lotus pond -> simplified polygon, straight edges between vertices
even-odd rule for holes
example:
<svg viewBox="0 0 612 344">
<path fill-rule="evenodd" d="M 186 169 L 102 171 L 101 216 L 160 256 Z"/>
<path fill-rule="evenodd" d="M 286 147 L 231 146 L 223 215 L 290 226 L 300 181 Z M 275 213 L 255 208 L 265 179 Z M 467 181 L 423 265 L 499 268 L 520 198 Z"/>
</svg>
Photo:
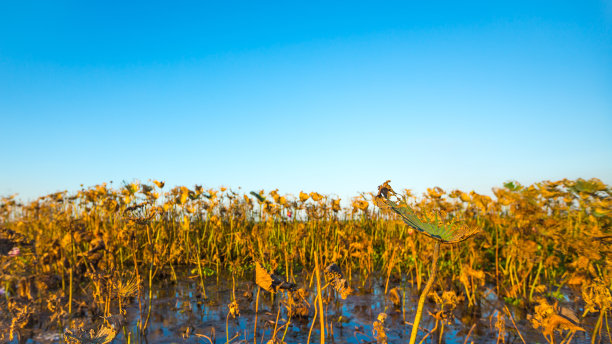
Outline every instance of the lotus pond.
<svg viewBox="0 0 612 344">
<path fill-rule="evenodd" d="M 415 342 L 432 343 L 611 343 L 612 269 L 610 262 L 612 189 L 597 179 L 540 182 L 526 187 L 512 181 L 492 190 L 495 197 L 457 190 L 448 192 L 436 187 L 417 198 L 407 189 L 399 193 L 404 203 L 390 209 L 380 208 L 376 193 L 359 195 L 343 208 L 339 199 L 313 192 L 293 196 L 279 194 L 277 190 L 242 193 L 225 188 L 179 187 L 163 192 L 163 182 L 131 183 L 115 188 L 102 184 L 71 194 L 61 191 L 24 204 L 13 197 L 0 198 L 0 342 L 17 343 L 185 343 L 316 343 L 390 343 L 409 342 L 420 299 L 425 300 Z M 461 235 L 453 237 L 455 228 L 461 228 Z"/>
</svg>

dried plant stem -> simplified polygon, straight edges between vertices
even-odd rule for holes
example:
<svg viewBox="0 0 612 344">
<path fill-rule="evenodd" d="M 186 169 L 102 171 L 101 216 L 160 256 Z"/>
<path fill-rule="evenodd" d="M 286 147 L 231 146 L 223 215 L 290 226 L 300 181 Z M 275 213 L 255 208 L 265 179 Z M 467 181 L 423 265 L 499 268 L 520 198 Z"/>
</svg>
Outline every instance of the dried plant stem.
<svg viewBox="0 0 612 344">
<path fill-rule="evenodd" d="M 406 308 L 405 304 L 406 298 L 406 285 L 405 285 L 407 282 L 404 283 L 404 288 L 402 292 L 402 300 L 401 304 L 402 310 L 402 318 L 404 323 L 406 323 Z"/>
<path fill-rule="evenodd" d="M 279 305 L 275 322 L 274 332 L 273 330 L 272 340 L 275 344 L 276 342 L 276 336 L 278 328 L 278 322 L 280 314 L 281 308 Z"/>
<path fill-rule="evenodd" d="M 317 290 L 318 304 L 320 309 L 319 316 L 320 327 L 321 335 L 320 333 L 321 339 L 320 343 L 323 344 L 325 343 L 325 327 L 323 306 L 322 297 L 322 291 L 321 287 L 320 278 L 318 258 L 318 254 L 315 254 L 315 272 L 316 276 Z"/>
<path fill-rule="evenodd" d="M 422 313 L 426 297 L 434 282 L 437 270 L 437 264 L 439 256 L 440 244 L 437 240 L 435 243 L 433 256 L 432 261 L 432 265 L 429 278 L 420 296 L 414 321 L 410 339 L 409 344 L 415 344 L 418 332 L 419 325 L 422 315 Z"/>
<path fill-rule="evenodd" d="M 194 334 L 198 337 L 207 339 L 209 342 L 210 343 L 212 344 L 213 342 L 213 341 L 210 337 L 203 334 L 196 334 L 198 333 Z"/>
<path fill-rule="evenodd" d="M 533 293 L 535 289 L 540 274 L 543 266 L 542 263 L 542 259 L 540 259 L 538 269 L 535 277 L 532 283 L 529 294 L 529 298 L 528 299 L 530 303 L 532 300 Z"/>
<path fill-rule="evenodd" d="M 591 340 L 591 344 L 594 344 L 598 335 L 598 333 L 600 334 L 603 323 L 602 322 L 604 313 L 605 315 L 605 311 L 603 308 L 601 311 L 600 309 L 600 314 L 596 323 L 593 334 Z"/>
<path fill-rule="evenodd" d="M 285 327 L 281 341 L 281 343 L 284 343 L 285 338 L 290 324 L 291 324 L 291 315 L 290 315 L 286 324 L 285 323 Z"/>
<path fill-rule="evenodd" d="M 433 329 L 426 334 L 421 340 L 419 343 L 420 344 L 424 343 L 425 339 L 430 335 L 436 331 L 438 327 L 439 321 L 437 318 Z"/>
<path fill-rule="evenodd" d="M 141 330 L 142 331 L 144 332 L 148 325 L 150 319 L 152 306 L 152 295 L 153 287 L 152 289 L 153 275 L 153 265 L 152 262 L 149 268 L 148 285 L 149 288 L 148 293 L 148 307 L 147 314 L 144 325 Z"/>
<path fill-rule="evenodd" d="M 72 307 L 73 289 L 73 269 L 71 268 L 69 268 L 69 296 L 68 313 L 71 314 L 72 312 Z"/>
<path fill-rule="evenodd" d="M 285 274 L 287 281 L 291 281 L 290 278 L 289 267 L 289 263 L 287 251 L 286 246 L 283 250 L 284 254 L 285 266 Z"/>
<path fill-rule="evenodd" d="M 475 328 L 476 327 L 476 323 L 474 323 L 470 329 L 465 339 L 463 344 L 467 344 L 467 342 L 472 332 Z"/>
<path fill-rule="evenodd" d="M 394 248 L 388 267 L 387 271 L 387 275 L 386 279 L 385 288 L 384 294 L 386 295 L 388 291 L 388 288 L 390 277 L 391 274 L 393 269 L 395 256 L 396 254 L 396 248 Z"/>
<path fill-rule="evenodd" d="M 255 316 L 254 333 L 254 344 L 256 344 L 256 338 L 257 334 L 256 332 L 257 324 L 257 320 L 258 304 L 259 296 L 261 288 L 258 285 L 256 300 Z"/>
<path fill-rule="evenodd" d="M 236 301 L 235 290 L 235 275 L 236 274 L 232 273 L 232 302 L 234 302 Z"/>
<path fill-rule="evenodd" d="M 122 302 L 121 297 L 122 296 L 118 295 L 118 300 L 119 314 L 122 314 Z"/>
<path fill-rule="evenodd" d="M 496 225 L 495 228 L 496 235 L 495 236 L 495 264 L 496 288 L 496 292 L 498 296 L 500 292 L 499 287 L 499 226 Z"/>
<path fill-rule="evenodd" d="M 265 335 L 265 327 L 262 331 L 262 336 L 260 342 L 260 343 L 264 343 Z"/>
<path fill-rule="evenodd" d="M 319 307 L 318 306 L 317 301 L 319 297 L 317 294 L 313 303 L 315 311 L 310 328 L 307 340 L 307 344 L 309 344 L 311 335 L 318 312 Z"/>
<path fill-rule="evenodd" d="M 229 318 L 230 312 L 228 312 L 226 316 L 226 343 L 229 343 L 229 326 L 228 321 L 229 323 Z"/>
<path fill-rule="evenodd" d="M 504 306 L 504 308 L 506 312 L 509 316 L 517 332 L 523 343 L 523 344 L 527 344 L 526 343 L 516 324 L 513 317 L 511 313 L 507 307 L 508 306 Z"/>
<path fill-rule="evenodd" d="M 608 323 L 607 310 L 605 314 L 605 319 L 607 331 L 610 343 L 612 343 L 612 337 L 610 333 L 610 329 Z"/>
<path fill-rule="evenodd" d="M 112 284 L 111 282 L 107 282 L 108 287 L 107 300 L 105 304 L 105 311 L 104 315 L 105 317 L 110 315 L 110 307 L 112 288 Z"/>
<path fill-rule="evenodd" d="M 562 340 L 560 344 L 569 344 L 575 333 L 575 331 L 570 331 L 563 340 Z"/>
<path fill-rule="evenodd" d="M 201 255 L 200 246 L 200 237 L 198 234 L 197 243 L 197 252 L 198 254 L 196 258 L 198 266 L 198 269 L 200 280 L 202 291 L 203 297 L 206 301 L 207 297 L 204 282 L 203 273 L 201 263 L 201 258 L 200 253 Z"/>
</svg>

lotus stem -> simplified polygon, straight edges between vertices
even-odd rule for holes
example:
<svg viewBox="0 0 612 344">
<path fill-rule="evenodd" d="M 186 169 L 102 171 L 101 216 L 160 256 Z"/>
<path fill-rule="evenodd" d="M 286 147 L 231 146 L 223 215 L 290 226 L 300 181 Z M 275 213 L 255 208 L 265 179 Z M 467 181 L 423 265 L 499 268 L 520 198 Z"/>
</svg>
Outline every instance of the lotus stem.
<svg viewBox="0 0 612 344">
<path fill-rule="evenodd" d="M 602 309 L 601 311 L 600 309 L 600 314 L 596 323 L 593 334 L 591 340 L 591 344 L 594 344 L 596 341 L 597 336 L 601 331 L 603 317 L 605 310 L 606 309 Z"/>
<path fill-rule="evenodd" d="M 422 316 L 422 313 L 426 297 L 434 282 L 437 270 L 437 264 L 439 256 L 440 242 L 436 240 L 434 247 L 434 251 L 432 261 L 432 265 L 429 278 L 422 292 L 418 303 L 417 310 L 413 324 L 411 335 L 409 343 L 414 344 L 418 333 L 419 324 Z"/>
<path fill-rule="evenodd" d="M 287 333 L 289 326 L 291 323 L 291 315 L 289 315 L 289 317 L 285 327 L 283 335 L 280 342 L 283 343 L 284 343 L 285 337 Z"/>
<path fill-rule="evenodd" d="M 517 332 L 523 344 L 527 344 L 526 343 L 515 322 L 511 312 L 509 311 L 508 307 L 504 305 L 504 309 L 505 311 L 509 316 L 513 324 L 513 325 Z"/>
<path fill-rule="evenodd" d="M 474 323 L 471 327 L 463 343 L 463 344 L 467 344 L 469 338 L 472 332 L 475 328 L 476 327 L 476 323 Z"/>
<path fill-rule="evenodd" d="M 317 295 L 313 303 L 314 309 L 314 313 L 312 321 L 307 339 L 307 344 L 311 343 L 310 342 L 310 339 L 314 325 L 318 312 L 318 306 L 317 301 L 319 297 L 319 295 Z"/>
<path fill-rule="evenodd" d="M 542 259 L 540 259 L 538 269 L 535 277 L 533 281 L 531 286 L 528 300 L 530 301 L 531 303 L 534 290 L 538 281 L 539 276 L 541 272 L 543 266 L 542 263 Z"/>
<path fill-rule="evenodd" d="M 315 256 L 315 270 L 317 287 L 318 305 L 320 310 L 319 314 L 320 328 L 321 333 L 320 335 L 321 339 L 320 343 L 323 344 L 325 343 L 325 331 L 324 312 L 322 298 L 322 290 L 320 280 L 319 268 L 318 257 L 318 253 Z"/>
<path fill-rule="evenodd" d="M 71 314 L 72 312 L 72 306 L 73 288 L 73 271 L 72 267 L 70 268 L 69 269 L 69 298 L 68 309 L 69 307 L 68 313 Z"/>
<path fill-rule="evenodd" d="M 273 331 L 272 342 L 275 343 L 276 343 L 276 335 L 278 328 L 278 322 L 280 314 L 281 308 L 279 305 L 275 322 L 275 326 Z"/>
<path fill-rule="evenodd" d="M 204 281 L 202 268 L 201 264 L 200 249 L 200 239 L 198 235 L 197 242 L 198 255 L 196 258 L 198 266 L 198 270 L 202 291 L 202 295 L 205 300 L 207 299 L 207 298 Z"/>
<path fill-rule="evenodd" d="M 229 310 L 226 316 L 226 343 L 229 343 L 229 326 L 228 321 L 229 323 L 229 317 L 230 313 Z"/>
<path fill-rule="evenodd" d="M 610 329 L 608 323 L 607 311 L 603 314 L 605 314 L 606 330 L 607 328 L 608 337 L 610 342 L 612 343 L 612 336 L 610 334 Z"/>
<path fill-rule="evenodd" d="M 254 334 L 254 344 L 256 344 L 256 339 L 257 335 L 256 331 L 257 325 L 257 320 L 258 304 L 259 296 L 261 288 L 258 285 L 257 290 L 256 302 L 255 315 Z"/>
</svg>

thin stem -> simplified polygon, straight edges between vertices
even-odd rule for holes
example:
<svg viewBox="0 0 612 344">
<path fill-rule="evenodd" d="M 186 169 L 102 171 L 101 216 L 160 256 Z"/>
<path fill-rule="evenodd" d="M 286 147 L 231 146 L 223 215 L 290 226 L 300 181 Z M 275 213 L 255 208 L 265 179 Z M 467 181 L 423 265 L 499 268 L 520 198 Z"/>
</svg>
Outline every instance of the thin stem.
<svg viewBox="0 0 612 344">
<path fill-rule="evenodd" d="M 273 343 L 276 343 L 276 336 L 278 328 L 278 321 L 280 314 L 281 308 L 279 305 L 275 322 L 275 325 L 272 338 Z"/>
<path fill-rule="evenodd" d="M 533 293 L 535 289 L 536 285 L 538 281 L 539 276 L 543 266 L 542 263 L 542 259 L 540 259 L 540 260 L 536 276 L 533 281 L 531 286 L 528 300 L 529 300 L 530 303 L 532 300 Z"/>
<path fill-rule="evenodd" d="M 601 331 L 602 323 L 604 312 L 605 309 L 601 309 L 603 310 L 600 310 L 600 314 L 597 321 L 596 325 L 595 325 L 593 334 L 591 340 L 591 344 L 594 344 L 596 340 L 598 333 L 602 332 Z"/>
<path fill-rule="evenodd" d="M 309 344 L 311 335 L 318 312 L 318 308 L 317 301 L 319 297 L 319 295 L 317 295 L 313 303 L 314 309 L 314 315 L 312 321 L 307 339 L 307 344 Z"/>
<path fill-rule="evenodd" d="M 476 327 L 476 323 L 474 323 L 470 329 L 465 339 L 463 344 L 467 344 L 467 342 L 472 332 L 475 328 Z"/>
<path fill-rule="evenodd" d="M 440 320 L 436 319 L 435 325 L 433 329 L 424 336 L 419 343 L 420 344 L 422 344 L 428 336 L 435 332 L 436 331 L 438 327 L 439 321 Z"/>
<path fill-rule="evenodd" d="M 509 310 L 507 306 L 504 306 L 505 311 L 509 316 L 519 336 L 523 343 L 523 344 L 527 344 L 526 343 L 515 322 L 511 312 Z"/>
<path fill-rule="evenodd" d="M 319 267 L 318 258 L 318 254 L 316 254 L 315 257 L 315 269 L 317 288 L 318 300 L 318 304 L 321 311 L 319 313 L 320 330 L 321 332 L 320 336 L 321 338 L 321 344 L 325 344 L 325 328 L 323 306 L 322 297 L 322 293 L 320 280 Z"/>
<path fill-rule="evenodd" d="M 608 324 L 608 322 L 607 311 L 603 314 L 605 314 L 605 319 L 607 331 L 610 343 L 612 343 L 612 337 L 610 333 L 610 328 Z"/>
<path fill-rule="evenodd" d="M 286 324 L 284 332 L 280 342 L 283 343 L 284 343 L 285 337 L 287 333 L 289 326 L 291 323 L 291 315 L 290 315 Z"/>
<path fill-rule="evenodd" d="M 229 317 L 230 313 L 229 310 L 226 316 L 226 343 L 229 343 L 229 326 L 228 321 L 229 323 Z"/>
<path fill-rule="evenodd" d="M 500 294 L 499 287 L 499 226 L 495 224 L 495 229 L 496 233 L 495 238 L 495 264 L 496 272 L 495 270 L 496 282 L 496 292 L 498 296 Z"/>
<path fill-rule="evenodd" d="M 258 285 L 256 300 L 255 316 L 254 333 L 254 344 L 256 344 L 256 340 L 257 334 L 256 335 L 257 321 L 258 303 L 260 291 L 261 288 Z"/>
<path fill-rule="evenodd" d="M 69 307 L 68 313 L 71 314 L 72 312 L 72 307 L 73 289 L 73 271 L 72 267 L 70 268 L 69 269 L 69 303 L 68 307 Z"/>
<path fill-rule="evenodd" d="M 436 241 L 435 243 L 433 256 L 432 261 L 432 265 L 429 278 L 420 296 L 413 326 L 409 343 L 414 344 L 418 333 L 419 324 L 422 316 L 422 313 L 426 297 L 434 282 L 437 270 L 437 264 L 439 256 L 440 242 Z"/>
<path fill-rule="evenodd" d="M 203 297 L 206 301 L 207 298 L 204 281 L 203 277 L 203 273 L 201 264 L 200 241 L 200 237 L 198 234 L 197 241 L 197 252 L 198 254 L 196 258 L 198 266 L 198 270 L 199 274 Z"/>
</svg>

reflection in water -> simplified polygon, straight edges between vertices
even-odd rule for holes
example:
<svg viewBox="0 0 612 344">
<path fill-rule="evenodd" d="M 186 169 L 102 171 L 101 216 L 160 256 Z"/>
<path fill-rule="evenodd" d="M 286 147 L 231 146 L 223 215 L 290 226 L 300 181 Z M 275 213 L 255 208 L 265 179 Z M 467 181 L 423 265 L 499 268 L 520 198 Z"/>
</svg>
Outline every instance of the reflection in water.
<svg viewBox="0 0 612 344">
<path fill-rule="evenodd" d="M 126 307 L 126 319 L 113 343 L 125 343 L 128 336 L 132 343 L 227 343 L 254 343 L 255 297 L 258 287 L 251 281 L 236 281 L 235 293 L 240 315 L 234 318 L 229 313 L 229 305 L 232 301 L 232 277 L 222 276 L 219 283 L 207 286 L 207 300 L 198 292 L 199 284 L 187 278 L 175 283 L 168 281 L 155 284 L 149 325 L 145 334 L 139 334 L 137 324 L 141 313 L 136 299 Z M 408 341 L 416 305 L 416 291 L 410 289 L 410 283 L 400 282 L 391 287 L 397 287 L 401 295 L 406 290 L 405 308 L 394 306 L 396 296 L 384 296 L 384 283 L 379 279 L 370 278 L 363 289 L 358 288 L 344 300 L 331 288 L 325 288 L 323 296 L 325 301 L 326 329 L 330 343 L 376 343 L 376 338 L 373 332 L 373 325 L 380 313 L 387 313 L 383 326 L 388 344 Z M 431 297 L 426 307 L 420 327 L 427 330 L 419 333 L 419 340 L 434 328 L 438 329 L 427 336 L 426 343 L 463 343 L 470 332 L 469 343 L 496 343 L 500 332 L 499 318 L 504 317 L 505 343 L 522 343 L 512 322 L 504 313 L 504 305 L 491 290 L 485 297 L 479 298 L 474 307 L 468 307 L 467 302 L 459 302 L 455 309 L 437 323 L 434 315 L 441 309 Z M 287 303 L 290 297 L 288 292 L 282 291 L 274 295 L 262 290 L 260 294 L 257 322 L 257 343 L 269 343 L 276 326 L 278 342 L 284 337 L 284 343 L 307 343 L 314 313 L 314 292 L 304 294 L 305 304 L 310 306 L 307 317 L 293 317 L 288 324 Z M 39 325 L 21 334 L 23 343 L 56 343 L 63 336 L 49 324 L 48 328 Z M 512 312 L 516 325 L 527 343 L 544 342 L 542 335 L 530 326 L 521 310 L 512 308 Z M 571 343 L 588 343 L 593 324 L 585 324 L 588 333 L 578 332 Z M 310 336 L 311 344 L 319 341 L 318 319 Z M 306 275 L 298 278 L 298 288 L 309 290 Z M 365 285 L 354 279 L 350 282 L 354 286 Z M 574 303 L 566 302 L 569 307 L 575 307 Z M 144 306 L 149 300 L 141 300 Z M 143 318 L 147 308 L 143 306 Z"/>
<path fill-rule="evenodd" d="M 214 343 L 237 342 L 253 342 L 255 299 L 249 295 L 258 293 L 256 287 L 251 281 L 236 281 L 236 295 L 240 316 L 234 318 L 228 315 L 228 306 L 232 301 L 231 278 L 228 283 L 215 284 L 207 287 L 208 300 L 201 298 L 197 290 L 198 284 L 188 280 L 155 288 L 151 321 L 146 336 L 134 337 L 149 343 L 169 343 L 182 342 L 207 343 L 209 337 Z M 405 314 L 401 308 L 394 307 L 391 298 L 384 295 L 384 288 L 378 280 L 371 280 L 371 292 L 363 293 L 359 291 L 343 300 L 329 288 L 324 290 L 325 310 L 329 341 L 335 343 L 359 343 L 376 341 L 372 331 L 374 322 L 379 314 L 384 312 L 389 315 L 384 324 L 388 343 L 404 342 L 408 339 L 416 306 L 414 293 L 408 287 Z M 445 321 L 442 338 L 439 337 L 441 325 L 437 326 L 437 331 L 429 335 L 426 343 L 463 343 L 472 325 L 477 324 L 470 335 L 469 342 L 480 343 L 495 343 L 499 332 L 495 325 L 495 316 L 503 313 L 503 302 L 499 301 L 492 292 L 486 297 L 481 299 L 472 307 L 468 307 L 466 302 L 460 303 Z M 283 327 L 288 321 L 287 309 L 280 300 L 287 300 L 289 296 L 285 291 L 272 295 L 262 290 L 260 294 L 257 333 L 257 343 L 266 343 L 272 338 L 278 314 L 277 339 L 284 337 L 285 343 L 306 343 L 315 309 L 310 307 L 309 318 L 292 318 L 287 328 Z M 512 309 L 523 338 L 529 342 L 542 342 L 542 336 L 531 327 L 518 309 Z M 430 300 L 423 321 L 420 326 L 425 329 L 436 328 L 436 320 L 432 315 L 439 307 Z M 509 318 L 506 324 L 506 342 L 521 343 L 520 339 Z M 138 316 L 138 305 L 134 303 L 127 313 L 131 324 L 127 331 L 135 332 Z M 310 338 L 310 342 L 318 342 L 320 326 L 316 322 Z M 589 343 L 588 335 L 576 334 L 572 343 Z M 308 304 L 313 305 L 315 293 L 306 296 Z M 124 342 L 123 331 L 114 341 Z M 299 282 L 298 287 L 308 286 Z M 422 331 L 420 338 L 428 333 Z M 362 285 L 353 280 L 353 285 Z"/>
</svg>

